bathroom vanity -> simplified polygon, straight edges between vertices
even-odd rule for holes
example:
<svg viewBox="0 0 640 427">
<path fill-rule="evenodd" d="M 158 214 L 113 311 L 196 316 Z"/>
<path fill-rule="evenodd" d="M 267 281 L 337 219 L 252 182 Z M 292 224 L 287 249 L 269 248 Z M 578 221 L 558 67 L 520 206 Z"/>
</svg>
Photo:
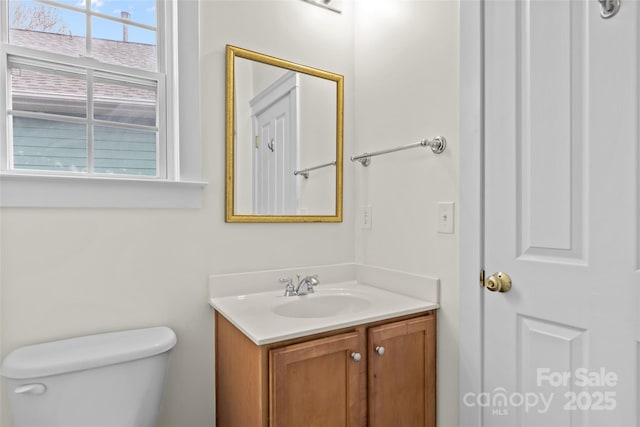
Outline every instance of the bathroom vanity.
<svg viewBox="0 0 640 427">
<path fill-rule="evenodd" d="M 321 283 L 312 294 L 301 296 L 283 296 L 284 289 L 248 294 L 211 297 L 210 303 L 215 310 L 216 417 L 217 427 L 350 426 L 436 426 L 436 318 L 439 281 L 433 278 L 435 290 L 431 301 L 383 289 L 353 280 L 326 285 L 319 274 Z M 404 280 L 409 286 L 401 289 L 428 289 L 429 285 L 416 280 Z M 277 282 L 276 275 L 270 281 Z"/>
<path fill-rule="evenodd" d="M 436 311 L 429 312 L 360 325 L 300 338 L 258 346 L 219 313 L 216 313 L 216 418 L 218 427 L 285 426 L 435 426 L 436 346 Z"/>
</svg>

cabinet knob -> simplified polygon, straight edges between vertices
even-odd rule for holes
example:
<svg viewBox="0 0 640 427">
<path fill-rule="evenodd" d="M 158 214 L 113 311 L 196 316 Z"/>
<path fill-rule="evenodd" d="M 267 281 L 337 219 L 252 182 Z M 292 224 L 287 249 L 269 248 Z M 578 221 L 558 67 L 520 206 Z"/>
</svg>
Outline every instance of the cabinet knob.
<svg viewBox="0 0 640 427">
<path fill-rule="evenodd" d="M 353 352 L 351 353 L 351 357 L 355 362 L 359 362 L 362 358 L 361 354 L 358 352 Z"/>
<path fill-rule="evenodd" d="M 375 352 L 380 356 L 383 356 L 385 352 L 385 348 L 382 346 L 378 346 L 375 348 Z"/>
</svg>

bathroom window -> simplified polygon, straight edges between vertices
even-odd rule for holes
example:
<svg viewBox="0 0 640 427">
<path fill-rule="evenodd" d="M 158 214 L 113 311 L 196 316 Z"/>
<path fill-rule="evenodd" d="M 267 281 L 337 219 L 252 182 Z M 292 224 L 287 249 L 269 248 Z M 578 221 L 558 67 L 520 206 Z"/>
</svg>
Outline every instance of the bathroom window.
<svg viewBox="0 0 640 427">
<path fill-rule="evenodd" d="M 88 181 L 106 189 L 116 183 L 119 188 L 107 189 L 110 200 L 125 187 L 134 187 L 141 182 L 184 182 L 186 175 L 199 175 L 199 168 L 189 169 L 189 162 L 180 174 L 179 160 L 189 159 L 197 149 L 182 139 L 183 134 L 178 126 L 178 106 L 186 102 L 180 91 L 185 85 L 186 92 L 194 92 L 193 83 L 182 84 L 177 80 L 178 30 L 186 32 L 182 39 L 193 40 L 187 32 L 197 20 L 197 8 L 185 2 L 162 0 L 9 0 L 0 2 L 2 23 L 2 67 L 0 76 L 7 96 L 0 98 L 2 143 L 0 174 L 3 188 L 22 182 L 30 187 L 24 194 L 42 195 L 57 181 L 62 182 L 66 191 L 80 182 L 86 190 Z M 16 205 L 49 205 L 41 198 Z M 92 189 L 96 206 L 108 206 L 111 202 L 99 201 Z M 181 19 L 190 21 L 190 25 L 180 25 Z M 183 54 L 186 63 L 194 61 Z M 2 205 L 14 205 L 2 199 Z M 18 191 L 9 191 L 9 197 Z"/>
</svg>

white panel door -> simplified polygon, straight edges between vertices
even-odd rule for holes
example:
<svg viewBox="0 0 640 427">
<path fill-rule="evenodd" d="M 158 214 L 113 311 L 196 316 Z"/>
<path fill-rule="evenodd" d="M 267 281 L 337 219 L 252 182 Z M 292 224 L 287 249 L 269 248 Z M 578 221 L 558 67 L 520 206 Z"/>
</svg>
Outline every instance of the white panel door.
<svg viewBox="0 0 640 427">
<path fill-rule="evenodd" d="M 254 151 L 253 186 L 254 213 L 258 215 L 293 215 L 297 213 L 297 182 L 294 173 L 297 162 L 297 147 L 295 138 L 293 137 L 296 130 L 291 115 L 291 101 L 289 93 L 274 102 L 255 116 L 256 144 Z"/>
<path fill-rule="evenodd" d="M 485 3 L 485 262 L 487 277 L 496 272 L 507 272 L 513 280 L 512 290 L 505 293 L 484 291 L 484 393 L 466 398 L 463 404 L 481 406 L 484 426 L 609 426 L 613 427 L 638 426 L 638 412 L 640 277 L 638 200 L 639 186 L 639 41 L 640 13 L 638 1 L 622 0 L 620 12 L 611 19 L 602 19 L 598 0 L 490 0 Z"/>
</svg>

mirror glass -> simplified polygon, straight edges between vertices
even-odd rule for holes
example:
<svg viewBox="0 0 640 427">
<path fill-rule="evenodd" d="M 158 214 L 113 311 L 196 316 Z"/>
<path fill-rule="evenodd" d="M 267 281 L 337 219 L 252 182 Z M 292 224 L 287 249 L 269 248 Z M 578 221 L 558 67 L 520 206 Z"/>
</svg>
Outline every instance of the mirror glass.
<svg viewBox="0 0 640 427">
<path fill-rule="evenodd" d="M 342 212 L 343 76 L 233 46 L 227 46 L 226 128 L 226 222 L 342 222 Z"/>
</svg>

